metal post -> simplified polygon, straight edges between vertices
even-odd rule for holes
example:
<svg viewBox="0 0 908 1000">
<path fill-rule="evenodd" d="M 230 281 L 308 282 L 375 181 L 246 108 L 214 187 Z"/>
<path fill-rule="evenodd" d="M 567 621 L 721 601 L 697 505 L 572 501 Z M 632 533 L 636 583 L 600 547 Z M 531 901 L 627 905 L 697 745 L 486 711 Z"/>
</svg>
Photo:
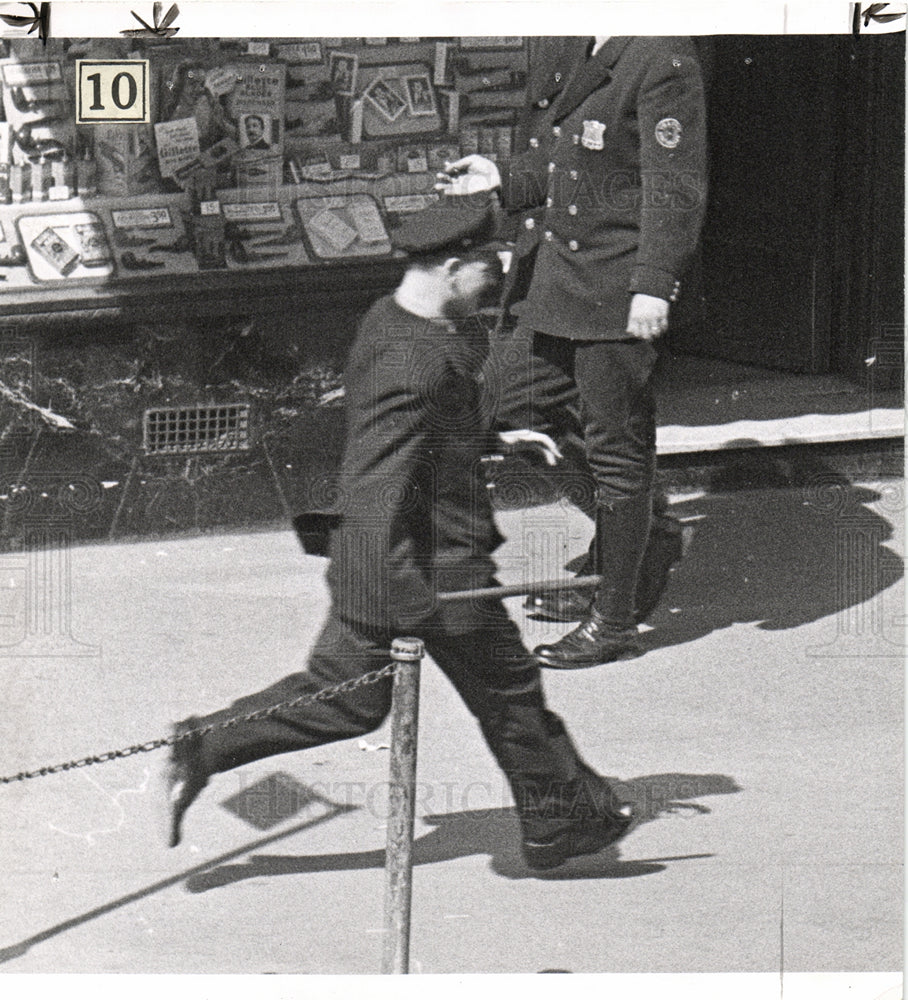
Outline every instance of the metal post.
<svg viewBox="0 0 908 1000">
<path fill-rule="evenodd" d="M 392 642 L 391 658 L 397 665 L 393 683 L 392 724 L 390 756 L 389 797 L 386 856 L 386 877 L 382 974 L 407 974 L 409 970 L 409 953 L 413 836 L 415 807 L 420 663 L 425 653 L 424 645 L 420 639 L 400 638 Z"/>
</svg>

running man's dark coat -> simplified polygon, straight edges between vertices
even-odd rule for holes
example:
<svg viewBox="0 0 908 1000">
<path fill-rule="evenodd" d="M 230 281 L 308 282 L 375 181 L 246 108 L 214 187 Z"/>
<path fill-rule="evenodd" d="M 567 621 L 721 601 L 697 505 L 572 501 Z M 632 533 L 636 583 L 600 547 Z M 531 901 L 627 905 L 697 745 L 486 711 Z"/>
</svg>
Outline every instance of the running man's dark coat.
<svg viewBox="0 0 908 1000">
<path fill-rule="evenodd" d="M 390 296 L 376 302 L 362 321 L 346 367 L 347 444 L 337 484 L 335 510 L 342 518 L 331 539 L 329 579 L 335 612 L 350 624 L 404 631 L 431 617 L 438 628 L 459 632 L 483 626 L 473 603 L 437 606 L 435 593 L 487 586 L 496 570 L 490 554 L 502 541 L 495 527 L 480 459 L 496 446 L 482 425 L 481 392 L 476 376 L 486 355 L 487 337 L 474 320 L 456 329 L 441 322 L 421 319 L 401 309 Z"/>
</svg>

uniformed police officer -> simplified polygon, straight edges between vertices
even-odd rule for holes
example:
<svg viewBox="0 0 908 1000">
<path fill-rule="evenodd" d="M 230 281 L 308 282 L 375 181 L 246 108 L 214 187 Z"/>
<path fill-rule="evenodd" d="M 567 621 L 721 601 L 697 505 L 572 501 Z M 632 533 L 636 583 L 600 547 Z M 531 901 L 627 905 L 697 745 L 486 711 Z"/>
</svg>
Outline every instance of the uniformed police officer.
<svg viewBox="0 0 908 1000">
<path fill-rule="evenodd" d="M 503 286 L 499 320 L 491 342 L 486 374 L 489 398 L 494 400 L 494 421 L 502 432 L 537 427 L 556 440 L 560 450 L 559 479 L 566 496 L 595 522 L 596 516 L 596 484 L 587 462 L 583 441 L 583 428 L 578 405 L 550 408 L 547 381 L 552 374 L 531 361 L 532 337 L 525 328 L 520 328 L 510 309 L 527 296 L 544 221 L 545 206 L 502 214 L 498 233 L 512 244 L 510 264 Z M 567 81 L 566 68 L 586 57 L 589 39 L 581 36 L 534 37 L 528 41 L 528 73 L 525 105 L 515 132 L 515 148 L 522 151 L 540 148 L 540 135 L 548 131 L 547 113 Z M 667 496 L 659 489 L 654 491 L 651 529 L 638 575 L 634 605 L 635 620 L 643 622 L 655 608 L 668 583 L 669 574 L 683 553 L 681 524 L 670 513 Z M 524 605 L 539 619 L 568 622 L 579 621 L 588 616 L 595 593 L 595 587 L 575 587 L 529 594 Z M 580 576 L 596 573 L 595 543 L 575 572 Z M 554 389 L 564 377 L 556 371 Z"/>
<path fill-rule="evenodd" d="M 532 340 L 532 362 L 544 375 L 546 399 L 534 399 L 535 410 L 555 412 L 580 401 L 586 453 L 597 487 L 595 563 L 602 580 L 589 615 L 559 642 L 538 647 L 534 653 L 543 665 L 566 669 L 596 665 L 635 651 L 634 597 L 641 560 L 650 531 L 655 460 L 655 420 L 652 380 L 655 352 L 651 341 L 667 329 L 670 302 L 677 300 L 683 271 L 697 244 L 705 206 L 706 168 L 704 91 L 697 51 L 689 38 L 600 37 L 590 40 L 587 50 L 561 71 L 565 82 L 526 151 L 501 167 L 475 154 L 448 165 L 437 186 L 449 194 L 498 189 L 509 210 L 542 206 L 542 221 L 527 218 L 527 227 L 540 226 L 542 233 L 527 296 L 512 309 Z"/>
</svg>

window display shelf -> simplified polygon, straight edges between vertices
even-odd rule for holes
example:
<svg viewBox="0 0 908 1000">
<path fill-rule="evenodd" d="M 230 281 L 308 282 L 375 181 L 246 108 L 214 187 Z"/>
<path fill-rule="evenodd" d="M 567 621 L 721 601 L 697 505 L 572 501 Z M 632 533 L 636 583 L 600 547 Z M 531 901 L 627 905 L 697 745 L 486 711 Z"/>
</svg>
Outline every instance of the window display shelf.
<svg viewBox="0 0 908 1000">
<path fill-rule="evenodd" d="M 475 151 L 496 158 L 509 156 L 526 91 L 527 57 L 525 38 L 279 39 L 267 42 L 228 39 L 156 40 L 54 39 L 46 47 L 30 39 L 0 42 L 0 314 L 7 325 L 108 316 L 132 318 L 206 315 L 299 309 L 301 301 L 340 310 L 394 283 L 404 258 L 393 251 L 390 233 L 401 216 L 434 201 L 433 180 L 445 162 Z M 142 116 L 84 117 L 82 73 L 114 60 L 123 79 L 138 72 L 145 90 Z M 91 108 L 102 100 L 98 69 Z"/>
<path fill-rule="evenodd" d="M 427 203 L 434 198 L 432 174 L 393 174 L 377 179 L 348 178 L 255 191 L 232 189 L 216 192 L 217 211 L 210 215 L 193 214 L 185 194 L 157 194 L 123 198 L 102 197 L 0 206 L 0 308 L 7 323 L 86 318 L 84 314 L 140 318 L 264 311 L 287 311 L 299 308 L 301 297 L 311 304 L 354 293 L 380 292 L 399 278 L 406 255 L 392 249 L 389 237 L 401 209 Z M 334 220 L 342 235 L 319 236 L 317 223 Z M 212 231 L 200 237 L 195 228 L 208 225 Z"/>
</svg>

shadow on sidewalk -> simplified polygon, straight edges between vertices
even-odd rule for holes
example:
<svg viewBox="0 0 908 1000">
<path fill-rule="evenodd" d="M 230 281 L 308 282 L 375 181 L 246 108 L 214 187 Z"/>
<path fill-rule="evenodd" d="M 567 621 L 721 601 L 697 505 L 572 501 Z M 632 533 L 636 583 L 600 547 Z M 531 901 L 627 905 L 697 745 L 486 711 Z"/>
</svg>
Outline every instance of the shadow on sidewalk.
<svg viewBox="0 0 908 1000">
<path fill-rule="evenodd" d="M 845 647 L 851 637 L 868 653 L 872 644 L 897 656 L 902 646 L 901 633 L 895 622 L 896 608 L 884 613 L 882 594 L 904 576 L 904 562 L 886 543 L 893 538 L 891 519 L 904 516 L 904 490 L 901 481 L 882 484 L 877 488 L 854 484 L 818 461 L 793 467 L 770 456 L 755 454 L 745 462 L 717 474 L 705 496 L 672 504 L 672 514 L 693 524 L 693 538 L 685 558 L 672 575 L 667 592 L 650 621 L 655 629 L 641 637 L 644 650 L 686 643 L 733 624 L 752 623 L 764 631 L 788 630 L 835 615 L 839 621 L 830 629 L 830 644 Z M 882 514 L 870 508 L 870 503 L 882 506 Z"/>
<path fill-rule="evenodd" d="M 618 847 L 610 847 L 598 854 L 572 859 L 557 869 L 534 874 L 521 860 L 519 823 L 513 807 L 424 815 L 421 820 L 435 828 L 415 840 L 414 865 L 420 866 L 478 854 L 489 854 L 493 871 L 506 878 L 556 880 L 629 878 L 662 872 L 670 862 L 711 858 L 712 854 L 694 854 L 620 861 Z M 25 955 L 32 947 L 185 881 L 188 892 L 200 893 L 254 878 L 332 871 L 384 869 L 385 849 L 322 855 L 252 855 L 241 864 L 228 864 L 252 851 L 332 819 L 357 807 L 325 801 L 327 812 L 240 847 L 194 867 L 141 888 L 58 923 L 23 940 L 0 949 L 0 965 Z M 657 774 L 622 781 L 610 778 L 621 798 L 635 802 L 639 826 L 664 814 L 683 812 L 693 815 L 709 814 L 709 808 L 691 799 L 707 795 L 736 793 L 742 789 L 732 778 L 721 774 Z"/>
<path fill-rule="evenodd" d="M 893 538 L 892 521 L 904 518 L 905 496 L 902 480 L 892 477 L 872 486 L 856 484 L 809 449 L 746 448 L 742 441 L 742 451 L 708 472 L 700 494 L 671 503 L 670 512 L 690 526 L 691 542 L 682 561 L 673 571 L 665 595 L 648 621 L 654 629 L 640 636 L 643 651 L 686 643 L 735 624 L 752 623 L 761 630 L 789 630 L 836 614 L 837 630 L 853 637 L 859 647 L 875 641 L 881 653 L 901 654 L 901 629 L 895 619 L 901 608 L 882 609 L 882 594 L 904 576 L 904 561 L 885 544 Z M 547 500 L 585 496 L 580 473 L 566 479 L 534 471 L 535 481 Z M 534 491 L 524 483 L 524 496 Z"/>
<path fill-rule="evenodd" d="M 480 854 L 489 854 L 493 872 L 510 879 L 534 878 L 548 880 L 609 879 L 636 877 L 660 872 L 672 861 L 704 859 L 713 855 L 700 854 L 620 861 L 618 846 L 613 846 L 597 854 L 573 859 L 555 870 L 538 873 L 527 868 L 520 855 L 520 831 L 516 811 L 512 808 L 490 808 L 421 816 L 421 821 L 435 828 L 414 840 L 414 866 L 428 865 Z M 250 879 L 333 871 L 381 869 L 385 866 L 385 849 L 313 855 L 254 855 L 241 864 L 225 865 L 189 876 L 185 886 L 191 893 L 200 893 Z M 660 774 L 640 777 L 624 782 L 611 778 L 620 797 L 635 803 L 639 826 L 664 814 L 683 813 L 698 815 L 710 813 L 709 808 L 690 799 L 706 795 L 729 794 L 742 790 L 733 779 L 724 775 Z"/>
</svg>

